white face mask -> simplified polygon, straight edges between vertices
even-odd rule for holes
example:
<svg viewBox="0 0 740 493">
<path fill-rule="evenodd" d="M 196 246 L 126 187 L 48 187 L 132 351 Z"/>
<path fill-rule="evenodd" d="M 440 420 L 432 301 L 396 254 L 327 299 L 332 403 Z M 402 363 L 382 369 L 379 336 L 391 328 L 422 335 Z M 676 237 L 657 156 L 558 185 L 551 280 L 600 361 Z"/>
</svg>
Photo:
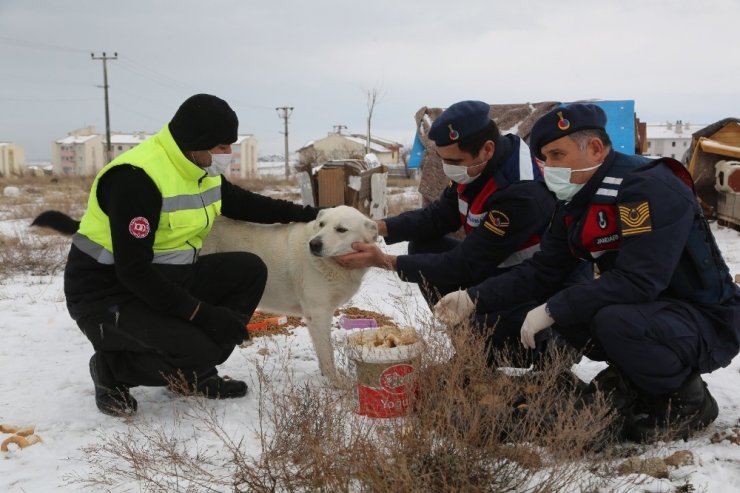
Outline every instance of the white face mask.
<svg viewBox="0 0 740 493">
<path fill-rule="evenodd" d="M 211 165 L 205 169 L 206 173 L 210 176 L 217 176 L 226 173 L 231 163 L 232 158 L 232 154 L 213 154 L 209 153 L 211 156 Z"/>
<path fill-rule="evenodd" d="M 563 168 L 548 166 L 544 166 L 544 180 L 547 186 L 556 196 L 559 200 L 570 201 L 576 193 L 582 189 L 585 183 L 571 183 L 571 173 L 575 171 L 570 168 Z M 593 170 L 601 166 L 602 162 L 595 166 L 578 170 L 574 172 L 583 172 Z"/>
<path fill-rule="evenodd" d="M 453 164 L 443 163 L 443 171 L 446 176 L 451 180 L 457 183 L 462 184 L 466 184 L 470 183 L 478 177 L 470 177 L 467 172 L 467 167 Z"/>
<path fill-rule="evenodd" d="M 443 161 L 443 173 L 451 180 L 460 184 L 468 184 L 476 180 L 480 176 L 480 174 L 474 177 L 468 176 L 468 168 L 475 168 L 483 165 L 487 163 L 487 161 L 467 167 L 465 166 L 450 164 Z"/>
</svg>

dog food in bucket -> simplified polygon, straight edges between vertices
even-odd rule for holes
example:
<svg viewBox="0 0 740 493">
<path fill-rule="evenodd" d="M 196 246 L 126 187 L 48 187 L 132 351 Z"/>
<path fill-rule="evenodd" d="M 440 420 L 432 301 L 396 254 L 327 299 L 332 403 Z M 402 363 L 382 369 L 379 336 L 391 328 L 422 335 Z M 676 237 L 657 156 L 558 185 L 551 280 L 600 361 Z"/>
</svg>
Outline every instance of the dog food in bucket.
<svg viewBox="0 0 740 493">
<path fill-rule="evenodd" d="M 422 347 L 422 340 L 413 329 L 401 329 L 390 326 L 363 330 L 349 336 L 348 353 L 349 357 L 355 364 L 357 380 L 355 390 L 358 414 L 376 418 L 398 417 L 406 414 L 412 400 L 418 393 L 418 380 L 416 372 Z"/>
</svg>

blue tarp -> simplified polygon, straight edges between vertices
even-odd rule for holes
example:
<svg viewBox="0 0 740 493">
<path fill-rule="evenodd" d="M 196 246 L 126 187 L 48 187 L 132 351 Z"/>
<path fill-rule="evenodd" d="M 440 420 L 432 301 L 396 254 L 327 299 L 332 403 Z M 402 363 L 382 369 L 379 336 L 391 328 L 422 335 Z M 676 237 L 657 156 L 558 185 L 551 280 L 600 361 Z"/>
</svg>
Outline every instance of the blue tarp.
<svg viewBox="0 0 740 493">
<path fill-rule="evenodd" d="M 607 125 L 606 130 L 611 139 L 614 150 L 627 154 L 635 154 L 635 105 L 634 100 L 616 100 L 614 101 L 594 101 L 593 103 L 599 106 L 606 112 L 607 118 Z"/>
<path fill-rule="evenodd" d="M 423 144 L 419 136 L 417 130 L 412 148 L 410 154 L 408 164 L 408 169 L 416 169 L 420 168 L 422 159 L 425 149 Z"/>
</svg>

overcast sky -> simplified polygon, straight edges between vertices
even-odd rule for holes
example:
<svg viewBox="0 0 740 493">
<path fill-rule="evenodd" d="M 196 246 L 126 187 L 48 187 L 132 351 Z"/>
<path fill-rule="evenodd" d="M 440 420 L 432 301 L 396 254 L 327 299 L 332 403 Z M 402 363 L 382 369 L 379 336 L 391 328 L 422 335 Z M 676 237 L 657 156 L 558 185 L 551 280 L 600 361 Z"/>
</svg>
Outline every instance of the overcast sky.
<svg viewBox="0 0 740 493">
<path fill-rule="evenodd" d="M 679 120 L 707 124 L 728 116 L 740 117 L 740 0 L 455 0 L 293 0 L 289 1 L 213 0 L 0 0 L 0 140 L 23 145 L 28 160 L 50 158 L 51 141 L 87 124 L 105 132 L 102 62 L 91 60 L 90 53 L 118 53 L 118 59 L 108 62 L 111 130 L 156 132 L 170 119 L 183 99 L 202 91 L 227 99 L 239 116 L 241 133 L 255 134 L 260 154 L 283 153 L 282 122 L 274 107 L 294 106 L 289 129 L 291 151 L 332 131 L 333 125 L 345 125 L 354 133 L 364 132 L 367 115 L 367 91 L 377 88 L 382 93 L 373 118 L 373 134 L 411 144 L 414 133 L 413 114 L 422 106 L 444 107 L 463 99 L 478 99 L 493 103 L 505 103 L 591 99 L 635 99 L 637 116 L 648 123 Z"/>
</svg>

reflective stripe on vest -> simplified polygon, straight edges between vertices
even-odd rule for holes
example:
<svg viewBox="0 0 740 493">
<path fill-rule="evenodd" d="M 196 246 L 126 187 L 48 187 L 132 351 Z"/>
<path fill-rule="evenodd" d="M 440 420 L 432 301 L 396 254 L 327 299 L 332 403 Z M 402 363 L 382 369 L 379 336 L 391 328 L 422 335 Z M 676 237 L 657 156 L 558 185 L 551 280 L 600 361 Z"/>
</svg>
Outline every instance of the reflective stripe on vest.
<svg viewBox="0 0 740 493">
<path fill-rule="evenodd" d="M 494 177 L 491 177 L 473 199 L 472 203 L 468 203 L 468 199 L 463 195 L 466 185 L 458 185 L 458 208 L 460 215 L 461 222 L 464 228 L 466 235 L 470 234 L 475 228 L 479 227 L 483 219 L 488 213 L 487 202 L 491 195 L 499 189 Z"/>
<path fill-rule="evenodd" d="M 76 247 L 99 263 L 107 265 L 114 265 L 114 254 L 81 234 L 75 232 L 72 242 Z M 154 253 L 152 263 L 157 264 L 182 265 L 186 265 L 194 263 L 197 259 L 199 251 L 194 249 L 192 250 L 183 250 Z"/>
<path fill-rule="evenodd" d="M 592 261 L 608 251 L 615 251 L 620 248 L 621 236 L 619 229 L 616 198 L 625 176 L 639 166 L 646 164 L 649 160 L 635 156 L 623 157 L 619 155 L 599 185 L 592 199 L 583 212 L 579 212 L 577 217 L 570 215 L 564 216 L 565 225 L 569 230 L 569 245 L 572 253 L 577 257 L 583 260 Z M 571 227 L 574 221 L 578 221 L 575 227 Z"/>
<path fill-rule="evenodd" d="M 180 210 L 193 209 L 197 209 L 205 205 L 209 205 L 214 203 L 221 199 L 221 187 L 215 187 L 201 194 L 175 196 L 171 197 L 163 198 L 162 208 L 162 212 L 174 212 Z"/>
<path fill-rule="evenodd" d="M 204 239 L 212 227 L 214 218 L 221 213 L 221 177 L 211 177 L 184 156 L 166 126 L 158 134 L 118 157 L 101 170 L 92 185 L 87 209 L 81 220 L 75 244 L 79 249 L 101 263 L 113 264 L 113 248 L 109 220 L 97 201 L 97 186 L 102 175 L 115 166 L 126 164 L 144 170 L 162 195 L 162 206 L 152 248 L 152 262 L 162 264 L 189 264 L 195 261 Z"/>
</svg>

